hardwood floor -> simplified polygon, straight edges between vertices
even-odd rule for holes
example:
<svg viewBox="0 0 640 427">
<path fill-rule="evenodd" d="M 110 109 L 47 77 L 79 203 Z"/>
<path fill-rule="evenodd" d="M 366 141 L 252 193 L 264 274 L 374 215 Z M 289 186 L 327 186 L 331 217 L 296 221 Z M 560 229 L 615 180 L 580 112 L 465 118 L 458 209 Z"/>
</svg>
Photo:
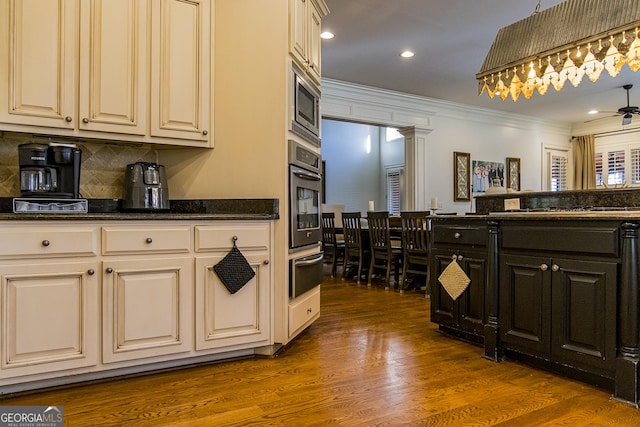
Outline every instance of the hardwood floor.
<svg viewBox="0 0 640 427">
<path fill-rule="evenodd" d="M 350 426 L 392 425 L 442 426 L 640 426 L 640 410 L 613 400 L 610 393 L 513 362 L 493 363 L 482 358 L 482 348 L 440 335 L 429 321 L 429 300 L 418 292 L 410 291 L 404 293 L 329 279 L 328 275 L 322 289 L 322 317 L 277 357 L 239 360 L 151 375 L 3 399 L 0 405 L 64 405 L 66 426 L 217 426 L 225 425 Z"/>
</svg>

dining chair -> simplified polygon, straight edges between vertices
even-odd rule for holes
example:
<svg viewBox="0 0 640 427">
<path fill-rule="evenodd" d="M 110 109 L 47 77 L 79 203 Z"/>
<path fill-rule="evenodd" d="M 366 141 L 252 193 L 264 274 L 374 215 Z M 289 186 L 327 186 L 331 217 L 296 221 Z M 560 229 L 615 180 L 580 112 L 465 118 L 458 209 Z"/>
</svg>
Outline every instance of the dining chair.
<svg viewBox="0 0 640 427">
<path fill-rule="evenodd" d="M 404 211 L 400 213 L 402 229 L 402 244 L 403 258 L 402 277 L 400 283 L 400 293 L 408 288 L 409 275 L 413 275 L 413 281 L 416 281 L 416 275 L 424 277 L 425 286 L 428 286 L 428 217 L 431 211 Z"/>
<path fill-rule="evenodd" d="M 331 278 L 335 277 L 337 272 L 337 268 L 339 260 L 344 261 L 345 247 L 345 241 L 337 238 L 337 235 L 335 223 L 335 212 L 322 212 L 322 247 L 324 255 L 324 263 L 331 263 Z"/>
<path fill-rule="evenodd" d="M 357 268 L 356 279 L 356 283 L 360 285 L 363 267 L 366 262 L 366 258 L 367 252 L 362 237 L 361 212 L 341 212 L 345 246 L 342 280 L 345 280 L 351 269 Z"/>
<path fill-rule="evenodd" d="M 392 242 L 389 221 L 389 211 L 384 211 L 370 212 L 367 213 L 368 227 L 371 248 L 371 258 L 369 266 L 369 271 L 368 286 L 371 286 L 373 273 L 377 269 L 381 269 L 385 270 L 385 274 L 384 285 L 387 290 L 390 286 L 390 275 L 392 267 L 394 271 L 395 286 L 399 286 L 399 273 L 402 256 L 402 247 Z"/>
</svg>

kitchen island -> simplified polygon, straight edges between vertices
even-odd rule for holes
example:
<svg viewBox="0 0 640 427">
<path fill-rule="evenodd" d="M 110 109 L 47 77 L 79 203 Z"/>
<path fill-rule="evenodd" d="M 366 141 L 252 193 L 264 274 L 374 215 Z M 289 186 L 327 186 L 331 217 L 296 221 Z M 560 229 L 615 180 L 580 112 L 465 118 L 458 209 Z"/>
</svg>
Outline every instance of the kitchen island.
<svg viewBox="0 0 640 427">
<path fill-rule="evenodd" d="M 640 213 L 633 210 L 570 211 L 560 210 L 537 212 L 492 212 L 483 215 L 453 216 L 435 216 L 431 218 L 431 250 L 430 254 L 431 320 L 437 323 L 442 332 L 479 343 L 484 347 L 484 357 L 497 362 L 506 358 L 523 361 L 542 368 L 610 390 L 617 399 L 638 406 L 640 341 L 638 309 L 640 276 L 639 272 L 638 231 L 640 227 Z M 460 296 L 454 299 L 443 286 L 445 268 L 455 261 L 470 281 Z"/>
<path fill-rule="evenodd" d="M 0 218 L 0 348 L 0 394 L 194 364 L 230 358 L 274 353 L 274 285 L 272 264 L 275 220 L 279 218 L 278 199 L 172 201 L 171 212 L 121 212 L 117 201 L 89 201 L 89 213 L 13 213 L 6 211 L 7 200 L 2 198 Z M 235 247 L 240 250 L 254 274 L 238 291 L 230 291 L 213 268 Z"/>
</svg>

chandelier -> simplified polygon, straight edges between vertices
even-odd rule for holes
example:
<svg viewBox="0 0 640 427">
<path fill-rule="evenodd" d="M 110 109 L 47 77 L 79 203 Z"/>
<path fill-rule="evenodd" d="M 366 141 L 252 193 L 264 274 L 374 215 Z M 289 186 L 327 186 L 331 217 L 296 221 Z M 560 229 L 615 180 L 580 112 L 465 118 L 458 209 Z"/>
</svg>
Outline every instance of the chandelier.
<svg viewBox="0 0 640 427">
<path fill-rule="evenodd" d="M 509 96 L 515 101 L 522 95 L 528 100 L 536 91 L 543 96 L 551 86 L 559 92 L 568 80 L 574 87 L 580 84 L 585 76 L 594 83 L 605 70 L 613 77 L 617 76 L 625 64 L 634 72 L 640 69 L 640 0 L 568 0 L 539 13 L 539 2 L 535 13 L 527 18 L 500 29 L 486 57 L 480 72 L 476 74 L 480 96 L 485 90 L 490 97 L 498 96 L 503 100 Z"/>
</svg>

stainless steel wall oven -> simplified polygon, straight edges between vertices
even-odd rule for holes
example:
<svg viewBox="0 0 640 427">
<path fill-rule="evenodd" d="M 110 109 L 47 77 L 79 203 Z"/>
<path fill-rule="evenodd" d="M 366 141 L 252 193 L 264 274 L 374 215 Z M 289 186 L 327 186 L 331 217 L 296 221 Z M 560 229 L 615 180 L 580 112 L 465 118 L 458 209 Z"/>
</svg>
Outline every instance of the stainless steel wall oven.
<svg viewBox="0 0 640 427">
<path fill-rule="evenodd" d="M 320 155 L 307 149 L 295 141 L 289 140 L 289 195 L 290 225 L 289 229 L 290 239 L 290 248 L 298 248 L 311 245 L 317 245 L 321 239 L 321 197 L 322 179 L 320 171 L 321 167 L 321 160 Z"/>
</svg>

